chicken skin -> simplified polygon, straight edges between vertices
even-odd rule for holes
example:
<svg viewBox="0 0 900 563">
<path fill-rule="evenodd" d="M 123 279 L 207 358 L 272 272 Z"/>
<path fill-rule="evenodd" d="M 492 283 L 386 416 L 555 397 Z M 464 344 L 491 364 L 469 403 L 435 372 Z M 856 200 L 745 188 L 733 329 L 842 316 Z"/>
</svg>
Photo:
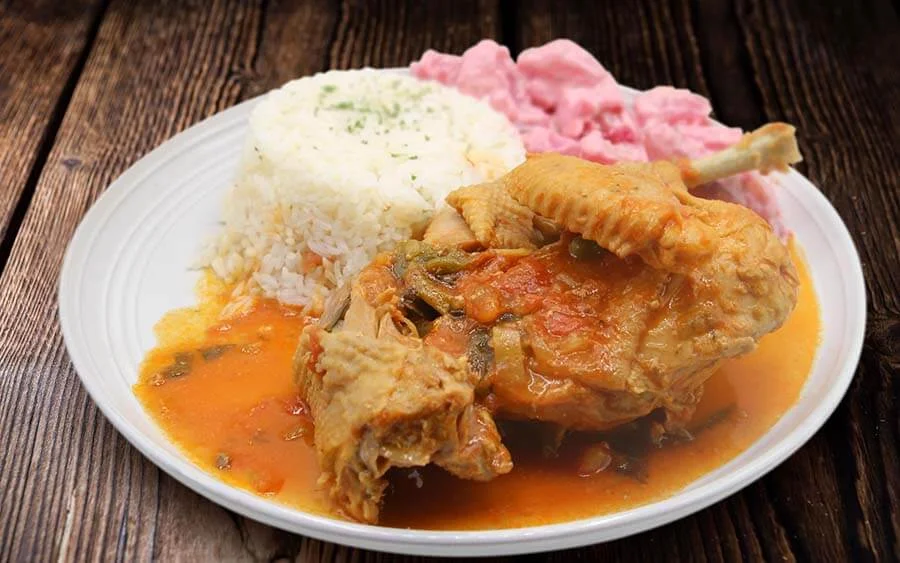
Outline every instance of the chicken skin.
<svg viewBox="0 0 900 563">
<path fill-rule="evenodd" d="M 459 188 L 447 196 L 446 201 L 461 214 L 479 242 L 486 248 L 512 248 L 535 249 L 541 241 L 540 233 L 534 227 L 534 211 L 514 200 L 498 182 Z"/>
</svg>

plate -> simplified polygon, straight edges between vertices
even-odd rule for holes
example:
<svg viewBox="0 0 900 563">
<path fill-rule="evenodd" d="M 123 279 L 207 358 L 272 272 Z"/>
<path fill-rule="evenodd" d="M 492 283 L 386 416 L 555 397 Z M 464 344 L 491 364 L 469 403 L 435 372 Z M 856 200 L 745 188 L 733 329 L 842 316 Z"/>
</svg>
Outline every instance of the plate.
<svg viewBox="0 0 900 563">
<path fill-rule="evenodd" d="M 82 383 L 102 412 L 126 439 L 163 470 L 198 493 L 235 512 L 276 527 L 323 540 L 374 550 L 421 555 L 489 556 L 561 549 L 611 540 L 657 527 L 699 510 L 735 492 L 765 474 L 803 445 L 833 412 L 852 379 L 862 347 L 866 309 L 862 268 L 850 236 L 837 213 L 817 188 L 794 170 L 784 176 L 778 198 L 785 222 L 805 251 L 821 308 L 823 332 L 813 369 L 797 403 L 758 441 L 732 461 L 697 480 L 673 497 L 617 513 L 566 523 L 518 529 L 453 532 L 387 528 L 347 522 L 302 512 L 223 483 L 190 462 L 168 439 L 145 412 L 132 391 L 144 353 L 155 345 L 153 326 L 167 310 L 195 304 L 194 286 L 200 274 L 190 269 L 202 242 L 219 227 L 220 202 L 234 175 L 255 99 L 232 107 L 175 136 L 141 159 L 111 184 L 86 215 L 67 248 L 59 285 L 59 318 L 66 346 Z"/>
</svg>

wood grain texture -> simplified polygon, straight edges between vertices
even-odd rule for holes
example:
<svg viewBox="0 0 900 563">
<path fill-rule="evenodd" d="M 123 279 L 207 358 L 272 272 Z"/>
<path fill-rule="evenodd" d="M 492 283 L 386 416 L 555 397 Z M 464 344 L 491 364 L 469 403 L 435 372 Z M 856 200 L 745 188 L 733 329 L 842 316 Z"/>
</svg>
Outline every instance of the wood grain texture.
<svg viewBox="0 0 900 563">
<path fill-rule="evenodd" d="M 231 514 L 198 498 L 166 477 L 128 445 L 91 404 L 68 364 L 55 319 L 55 283 L 64 247 L 83 213 L 109 182 L 143 154 L 179 130 L 240 100 L 258 53 L 263 10 L 260 6 L 241 2 L 146 2 L 137 4 L 123 1 L 110 3 L 36 187 L 36 191 L 0 281 L 0 428 L 3 451 L 0 455 L 0 560 L 90 560 L 95 559 L 148 560 L 154 557 L 233 557 L 247 553 Z M 321 54 L 315 53 L 328 28 L 297 26 L 289 62 L 296 74 L 321 68 Z"/>
<path fill-rule="evenodd" d="M 710 96 L 719 119 L 748 129 L 773 118 L 796 122 L 806 159 L 802 169 L 825 192 L 850 227 L 866 270 L 870 319 L 862 362 L 848 396 L 821 432 L 776 471 L 738 494 L 695 515 L 649 533 L 598 546 L 530 557 L 547 561 L 900 560 L 900 418 L 897 377 L 900 372 L 900 145 L 899 7 L 886 0 L 860 2 L 673 0 L 618 2 L 484 1 L 480 2 L 320 1 L 111 2 L 101 6 L 86 1 L 79 9 L 0 7 L 1 94 L 0 157 L 4 188 L 0 194 L 0 232 L 11 221 L 20 229 L 8 241 L 9 256 L 0 284 L 0 560 L 216 560 L 391 561 L 395 558 L 302 538 L 245 519 L 204 500 L 156 469 L 124 441 L 87 398 L 67 359 L 55 318 L 55 282 L 64 248 L 82 215 L 110 181 L 155 145 L 198 120 L 294 77 L 330 67 L 404 66 L 428 47 L 458 53 L 483 37 L 496 37 L 516 51 L 558 37 L 571 37 L 593 52 L 623 83 L 643 88 L 666 82 Z M 30 47 L 6 50 L 27 35 Z"/>
<path fill-rule="evenodd" d="M 0 214 L 0 272 L 5 263 L 22 215 L 27 208 L 33 191 L 37 173 L 42 167 L 78 76 L 102 15 L 103 7 L 99 0 L 82 0 L 61 4 L 49 0 L 37 2 L 12 2 L 0 4 L 0 121 Z"/>
</svg>

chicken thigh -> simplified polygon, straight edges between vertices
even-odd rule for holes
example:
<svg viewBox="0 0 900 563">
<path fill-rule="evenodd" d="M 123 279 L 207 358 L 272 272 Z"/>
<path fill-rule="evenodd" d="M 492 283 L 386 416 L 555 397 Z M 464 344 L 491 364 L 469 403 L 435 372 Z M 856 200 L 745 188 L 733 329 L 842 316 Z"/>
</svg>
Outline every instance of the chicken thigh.
<svg viewBox="0 0 900 563">
<path fill-rule="evenodd" d="M 318 324 L 305 328 L 295 357 L 294 370 L 301 393 L 310 407 L 315 424 L 314 440 L 321 470 L 320 483 L 336 507 L 348 517 L 365 522 L 376 523 L 387 480 L 383 477 L 391 467 L 423 466 L 433 462 L 461 478 L 484 481 L 511 470 L 512 462 L 488 411 L 474 402 L 474 385 L 463 361 L 433 347 L 428 347 L 410 334 L 408 323 L 397 310 L 396 284 L 389 272 L 373 264 L 354 283 L 348 296 L 338 296 Z"/>
<path fill-rule="evenodd" d="M 556 154 L 534 155 L 499 181 L 515 201 L 569 233 L 563 240 L 515 260 L 497 255 L 465 270 L 453 286 L 463 298 L 465 315 L 491 327 L 495 366 L 489 377 L 487 402 L 501 415 L 552 422 L 567 428 L 605 430 L 663 407 L 672 423 L 685 422 L 702 394 L 702 385 L 722 360 L 750 352 L 760 337 L 781 325 L 796 303 L 798 280 L 788 251 L 762 218 L 743 206 L 691 196 L 687 187 L 753 168 L 784 168 L 800 158 L 791 126 L 774 123 L 744 137 L 735 147 L 696 162 L 623 163 L 607 166 Z"/>
</svg>

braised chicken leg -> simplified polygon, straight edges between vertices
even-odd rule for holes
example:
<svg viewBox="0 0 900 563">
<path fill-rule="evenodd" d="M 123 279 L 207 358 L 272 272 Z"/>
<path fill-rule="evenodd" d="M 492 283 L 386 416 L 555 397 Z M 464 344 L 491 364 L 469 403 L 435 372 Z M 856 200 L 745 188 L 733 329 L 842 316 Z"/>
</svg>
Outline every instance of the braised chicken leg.
<svg viewBox="0 0 900 563">
<path fill-rule="evenodd" d="M 751 351 L 760 337 L 781 325 L 796 303 L 797 279 L 789 253 L 762 218 L 743 206 L 691 196 L 687 187 L 753 168 L 781 169 L 800 159 L 791 126 L 773 123 L 745 136 L 735 147 L 693 162 L 622 163 L 606 166 L 556 154 L 534 155 L 498 182 L 519 205 L 571 234 L 527 256 L 509 257 L 494 249 L 483 253 L 477 265 L 464 270 L 453 285 L 467 317 L 490 327 L 494 363 L 488 379 L 488 403 L 502 416 L 542 420 L 570 428 L 604 430 L 663 407 L 673 422 L 687 420 L 701 395 L 703 383 L 723 359 Z M 486 216 L 500 225 L 502 211 L 469 187 L 447 197 L 467 220 L 478 217 L 478 231 L 487 232 Z M 425 342 L 451 349 L 460 348 L 441 322 Z M 508 220 L 531 225 L 533 220 L 517 209 Z"/>
<path fill-rule="evenodd" d="M 698 174 L 707 179 L 744 168 L 749 161 L 771 169 L 799 159 L 791 130 L 769 125 L 723 153 L 680 168 L 668 162 L 599 165 L 571 157 L 550 154 L 534 156 L 502 179 L 507 191 L 523 205 L 612 254 L 596 253 L 581 264 L 572 263 L 563 244 L 552 245 L 523 260 L 532 271 L 539 267 L 552 279 L 541 290 L 543 297 L 534 310 L 520 312 L 518 347 L 526 351 L 514 378 L 500 365 L 492 387 L 500 411 L 577 428 L 602 429 L 661 406 L 682 417 L 689 414 L 706 379 L 721 360 L 751 351 L 760 337 L 781 325 L 796 303 L 798 281 L 789 253 L 762 218 L 743 206 L 691 196 L 681 176 Z M 505 279 L 479 280 L 500 289 Z M 504 272 L 503 277 L 515 276 L 519 264 Z"/>
</svg>

